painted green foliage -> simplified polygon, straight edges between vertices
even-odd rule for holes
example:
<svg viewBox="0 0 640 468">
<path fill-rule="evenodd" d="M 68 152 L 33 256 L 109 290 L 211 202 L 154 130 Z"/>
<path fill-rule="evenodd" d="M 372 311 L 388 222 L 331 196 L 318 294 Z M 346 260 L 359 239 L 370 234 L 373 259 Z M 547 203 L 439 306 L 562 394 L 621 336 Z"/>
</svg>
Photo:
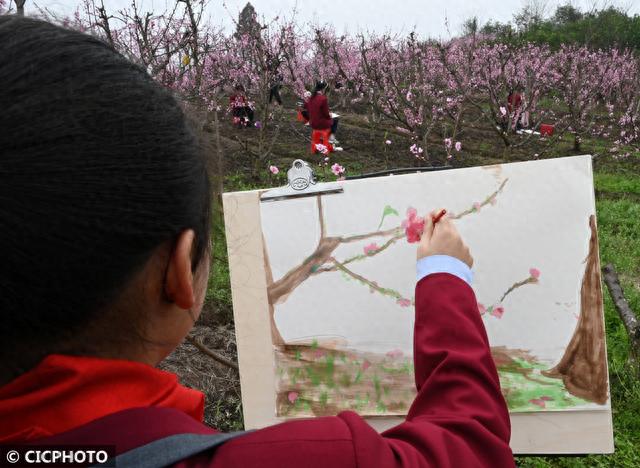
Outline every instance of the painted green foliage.
<svg viewBox="0 0 640 468">
<path fill-rule="evenodd" d="M 413 360 L 398 350 L 391 351 L 383 356 L 361 355 L 351 352 L 322 349 L 316 343 L 291 352 L 291 360 L 288 367 L 280 367 L 277 374 L 279 393 L 287 397 L 280 400 L 278 415 L 295 416 L 333 414 L 345 410 L 352 410 L 367 414 L 404 414 L 415 397 Z M 507 362 L 497 362 L 502 389 L 510 411 L 522 412 L 546 410 L 560 410 L 584 405 L 588 402 L 569 394 L 560 380 L 545 377 L 541 373 L 548 365 L 537 362 L 532 357 L 523 358 L 513 357 Z"/>
</svg>

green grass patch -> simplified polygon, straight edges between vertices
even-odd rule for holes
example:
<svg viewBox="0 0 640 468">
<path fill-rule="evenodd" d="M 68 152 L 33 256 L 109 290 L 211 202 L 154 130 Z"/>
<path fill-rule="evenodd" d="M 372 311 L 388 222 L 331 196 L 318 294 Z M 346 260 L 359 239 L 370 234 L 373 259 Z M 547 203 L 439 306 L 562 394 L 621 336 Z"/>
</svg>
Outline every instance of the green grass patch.
<svg viewBox="0 0 640 468">
<path fill-rule="evenodd" d="M 609 192 L 619 194 L 631 194 L 640 195 L 640 175 L 637 176 L 621 174 L 603 173 L 596 173 L 594 177 L 596 190 L 605 192 Z"/>
</svg>

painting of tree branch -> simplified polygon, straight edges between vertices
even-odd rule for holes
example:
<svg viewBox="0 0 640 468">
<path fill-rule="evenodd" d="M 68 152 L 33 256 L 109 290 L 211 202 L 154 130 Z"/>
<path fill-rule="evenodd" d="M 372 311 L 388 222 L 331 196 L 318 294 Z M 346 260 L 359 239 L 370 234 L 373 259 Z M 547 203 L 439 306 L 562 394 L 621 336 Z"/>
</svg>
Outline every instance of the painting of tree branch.
<svg viewBox="0 0 640 468">
<path fill-rule="evenodd" d="M 608 409 L 608 388 L 597 233 L 590 157 L 577 157 L 343 182 L 345 192 L 261 203 L 261 220 L 271 335 L 275 357 L 276 387 L 274 394 L 278 416 L 287 417 L 334 414 L 347 408 L 365 415 L 405 415 L 415 395 L 412 343 L 416 243 L 423 227 L 423 215 L 440 206 L 446 207 L 474 255 L 474 289 L 487 331 L 506 400 L 512 412 Z"/>
</svg>

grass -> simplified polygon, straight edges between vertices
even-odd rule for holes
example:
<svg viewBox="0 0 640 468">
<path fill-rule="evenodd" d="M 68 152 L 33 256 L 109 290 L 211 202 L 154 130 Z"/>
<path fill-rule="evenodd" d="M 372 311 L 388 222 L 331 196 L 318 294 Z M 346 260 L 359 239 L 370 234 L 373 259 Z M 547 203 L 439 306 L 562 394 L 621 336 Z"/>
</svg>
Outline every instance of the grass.
<svg viewBox="0 0 640 468">
<path fill-rule="evenodd" d="M 610 151 L 613 145 L 610 141 L 584 138 L 580 154 L 597 154 L 594 164 L 601 260 L 603 265 L 613 263 L 619 273 L 624 292 L 633 310 L 640 311 L 640 174 L 640 153 L 623 160 L 614 159 Z M 640 466 L 640 384 L 636 366 L 629 362 L 629 345 L 627 336 L 609 295 L 605 290 L 605 317 L 616 452 L 610 456 L 546 457 L 517 457 L 517 464 L 523 467 L 631 467 Z M 361 115 L 340 110 L 345 125 L 339 137 L 346 152 L 334 154 L 332 159 L 347 167 L 349 174 L 379 170 L 387 167 L 404 167 L 416 164 L 408 154 L 409 140 L 391 128 L 387 133 L 383 127 L 374 136 Z M 278 165 L 282 172 L 275 178 L 266 171 L 257 177 L 248 174 L 252 164 L 241 146 L 231 138 L 224 138 L 227 172 L 225 183 L 225 191 L 243 190 L 284 184 L 287 166 L 298 156 L 313 162 L 315 158 L 307 154 L 308 144 L 292 122 L 284 121 L 270 164 Z M 238 375 L 234 373 L 223 373 L 213 365 L 200 371 L 203 376 L 198 382 L 184 369 L 189 367 L 190 354 L 183 352 L 172 368 L 188 384 L 207 392 L 207 422 L 222 429 L 239 429 L 242 425 Z M 214 218 L 214 244 L 208 294 L 200 325 L 217 330 L 225 330 L 233 323 L 229 277 L 221 216 L 218 212 Z M 532 159 L 532 155 L 541 151 L 534 143 L 509 153 L 492 139 L 490 131 L 466 131 L 463 153 L 452 161 L 454 167 Z M 320 389 L 315 400 L 318 405 L 330 405 L 329 383 L 356 384 L 357 368 L 351 369 L 348 382 L 338 371 L 343 364 L 339 356 L 332 360 L 324 357 L 325 370 L 322 374 L 304 373 L 304 378 L 315 379 Z M 548 156 L 566 156 L 574 154 L 570 137 L 559 140 Z M 378 403 L 372 376 L 373 393 L 358 395 L 356 405 L 365 406 Z M 223 135 L 231 136 L 235 132 L 250 141 L 252 137 L 251 130 L 235 130 L 230 127 L 222 129 Z M 225 349 L 222 340 L 210 343 L 210 348 L 233 355 L 235 348 Z M 442 150 L 435 139 L 429 151 L 437 157 L 442 157 Z M 387 137 L 394 142 L 386 149 L 381 144 Z M 379 391 L 384 392 L 383 383 L 378 381 Z M 300 396 L 298 405 L 304 405 L 304 399 Z M 289 403 L 287 395 L 282 402 Z"/>
</svg>

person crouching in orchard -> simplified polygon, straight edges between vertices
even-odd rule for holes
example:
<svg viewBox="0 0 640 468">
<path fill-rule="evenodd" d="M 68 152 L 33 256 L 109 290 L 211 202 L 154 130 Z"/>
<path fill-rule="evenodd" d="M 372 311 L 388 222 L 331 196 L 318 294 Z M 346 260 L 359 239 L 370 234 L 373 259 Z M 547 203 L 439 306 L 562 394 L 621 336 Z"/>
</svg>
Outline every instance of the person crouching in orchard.
<svg viewBox="0 0 640 468">
<path fill-rule="evenodd" d="M 335 136 L 338 126 L 339 121 L 337 117 L 332 117 L 329 111 L 328 101 L 325 94 L 328 84 L 321 80 L 316 83 L 314 90 L 309 98 L 304 104 L 304 109 L 308 114 L 308 118 L 311 128 L 315 130 L 325 130 L 330 129 L 331 133 L 329 141 L 334 146 L 339 144 Z"/>
<path fill-rule="evenodd" d="M 244 87 L 242 84 L 237 84 L 234 88 L 234 93 L 230 97 L 230 107 L 232 114 L 233 124 L 239 127 L 246 127 L 251 126 L 254 118 L 254 110 L 246 95 Z"/>
<path fill-rule="evenodd" d="M 471 284 L 473 259 L 451 220 L 445 218 L 434 226 L 427 216 L 418 251 L 414 361 L 417 395 L 403 423 L 379 435 L 357 413 L 346 411 L 332 417 L 292 421 L 246 433 L 225 436 L 203 424 L 204 395 L 180 385 L 176 376 L 155 367 L 182 342 L 201 312 L 209 273 L 211 193 L 204 154 L 174 95 L 151 79 L 147 72 L 97 38 L 30 18 L 3 15 L 0 19 L 0 168 L 0 245 L 5 247 L 0 271 L 0 442 L 7 444 L 75 445 L 114 445 L 117 466 L 143 466 L 276 467 L 512 467 L 509 416 Z"/>
</svg>

